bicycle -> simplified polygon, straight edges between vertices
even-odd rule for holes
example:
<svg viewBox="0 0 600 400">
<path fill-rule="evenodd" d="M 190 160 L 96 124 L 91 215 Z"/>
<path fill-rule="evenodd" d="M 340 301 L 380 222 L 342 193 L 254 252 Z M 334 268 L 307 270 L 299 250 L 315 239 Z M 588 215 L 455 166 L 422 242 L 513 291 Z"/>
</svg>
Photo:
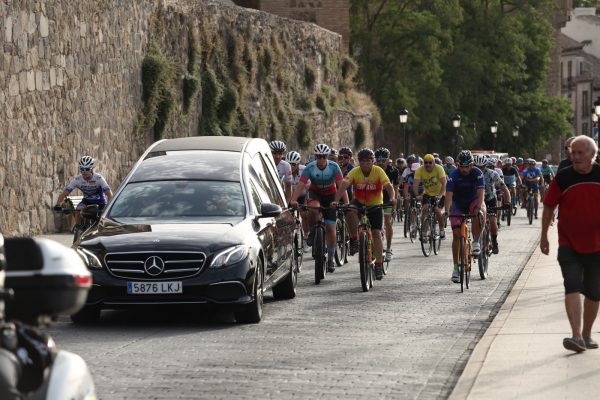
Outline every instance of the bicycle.
<svg viewBox="0 0 600 400">
<path fill-rule="evenodd" d="M 55 206 L 54 211 L 58 213 L 68 215 L 78 213 L 82 216 L 80 222 L 73 227 L 73 243 L 76 243 L 84 232 L 89 228 L 95 225 L 99 220 L 100 212 L 103 208 L 103 205 L 96 204 L 86 205 L 81 211 L 70 207 Z M 65 200 L 65 203 L 72 205 L 71 200 Z"/>
<path fill-rule="evenodd" d="M 402 222 L 403 220 L 403 201 L 402 196 L 398 196 L 396 202 L 395 218 L 397 221 L 398 222 Z"/>
<path fill-rule="evenodd" d="M 299 205 L 299 207 L 306 211 L 312 209 L 317 209 L 319 212 L 319 217 L 315 223 L 311 228 L 314 232 L 313 237 L 312 252 L 312 256 L 315 262 L 315 284 L 319 284 L 321 280 L 325 279 L 327 263 L 326 231 L 323 217 L 322 210 L 328 209 L 327 207 L 317 206 Z"/>
<path fill-rule="evenodd" d="M 371 228 L 367 213 L 372 210 L 384 208 L 389 206 L 389 204 L 382 204 L 373 206 L 341 205 L 337 208 L 345 209 L 350 208 L 356 209 L 359 215 L 358 233 L 359 241 L 359 267 L 362 290 L 365 292 L 369 291 L 373 286 L 373 278 L 375 271 L 375 259 L 373 249 L 373 245 Z"/>
<path fill-rule="evenodd" d="M 487 208 L 486 216 L 487 216 L 485 225 L 483 227 L 479 242 L 480 242 L 481 251 L 478 257 L 478 264 L 480 276 L 482 280 L 486 279 L 488 275 L 489 258 L 493 253 L 493 249 L 491 237 L 491 221 L 490 217 L 496 216 L 498 210 L 503 211 L 509 211 L 510 215 L 510 204 L 506 207 L 504 206 L 492 208 Z"/>
<path fill-rule="evenodd" d="M 420 230 L 421 224 L 421 205 L 416 198 L 412 198 L 411 201 L 409 219 L 409 236 L 412 244 L 414 243 Z"/>
<path fill-rule="evenodd" d="M 427 212 L 421 225 L 420 234 L 422 251 L 425 257 L 429 257 L 432 250 L 436 256 L 439 252 L 441 245 L 441 241 L 439 227 L 436 214 L 435 209 L 439 202 L 435 198 L 430 197 L 427 202 L 429 205 Z"/>
<path fill-rule="evenodd" d="M 474 215 L 468 214 L 458 214 L 454 215 L 450 215 L 449 217 L 461 218 L 460 232 L 459 263 L 459 273 L 461 289 L 461 293 L 463 293 L 465 288 L 469 290 L 470 275 L 472 267 L 472 261 L 471 246 L 472 242 L 470 232 L 467 225 L 468 220 L 474 217 L 479 217 L 479 214 Z"/>
<path fill-rule="evenodd" d="M 303 261 L 303 253 L 304 233 L 301 222 L 299 210 L 297 209 L 292 209 L 292 211 L 296 220 L 296 225 L 294 237 L 293 248 L 294 260 L 296 272 L 300 273 Z"/>
<path fill-rule="evenodd" d="M 535 208 L 534 199 L 534 188 L 530 186 L 527 190 L 527 216 L 529 224 L 531 225 L 533 221 L 535 211 L 534 206 Z"/>
<path fill-rule="evenodd" d="M 341 266 L 348 262 L 348 256 L 350 239 L 349 235 L 347 231 L 347 227 L 345 218 L 345 214 L 342 210 L 338 209 L 336 219 L 336 246 L 335 261 L 337 266 Z"/>
</svg>

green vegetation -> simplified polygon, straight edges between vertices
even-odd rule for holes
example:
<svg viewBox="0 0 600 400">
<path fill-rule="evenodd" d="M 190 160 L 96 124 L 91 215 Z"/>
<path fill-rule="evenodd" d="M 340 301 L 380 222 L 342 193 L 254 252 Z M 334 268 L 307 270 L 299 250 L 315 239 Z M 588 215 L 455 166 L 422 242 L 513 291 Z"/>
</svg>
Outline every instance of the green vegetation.
<svg viewBox="0 0 600 400">
<path fill-rule="evenodd" d="M 203 82 L 202 86 L 203 90 L 202 97 L 202 114 L 199 129 L 200 129 L 199 134 L 203 136 L 219 136 L 223 134 L 218 117 L 218 111 L 223 95 L 224 89 L 222 85 L 217 79 L 214 69 L 207 67 L 203 75 Z"/>
<path fill-rule="evenodd" d="M 176 104 L 175 95 L 175 82 L 176 68 L 175 64 L 164 55 L 156 43 L 150 43 L 148 53 L 142 61 L 142 99 L 144 103 L 144 107 L 145 125 L 152 128 L 154 133 L 154 139 L 158 140 L 162 138 Z"/>
<path fill-rule="evenodd" d="M 315 88 L 316 80 L 316 73 L 314 68 L 309 65 L 306 65 L 304 74 L 306 86 L 312 92 Z"/>
<path fill-rule="evenodd" d="M 558 97 L 548 97 L 546 82 L 550 60 L 550 52 L 554 46 L 552 20 L 555 10 L 553 0 L 528 0 L 509 4 L 499 0 L 482 2 L 473 0 L 455 1 L 434 0 L 427 2 L 393 2 L 382 0 L 351 0 L 351 51 L 360 66 L 358 77 L 381 111 L 384 123 L 390 132 L 401 130 L 398 120 L 398 111 L 406 107 L 410 113 L 408 123 L 417 145 L 423 149 L 450 149 L 454 135 L 450 117 L 457 112 L 462 116 L 460 132 L 465 138 L 465 147 L 488 147 L 492 145 L 488 125 L 491 120 L 499 121 L 497 148 L 501 150 L 517 149 L 531 152 L 547 143 L 550 139 L 569 132 L 569 107 L 566 101 Z M 350 78 L 354 70 L 349 59 L 343 59 L 341 65 L 343 79 Z M 514 123 L 522 127 L 516 144 L 510 132 Z M 479 132 L 474 131 L 473 126 L 479 127 Z"/>
<path fill-rule="evenodd" d="M 312 129 L 312 125 L 303 118 L 299 118 L 297 122 L 296 127 L 296 136 L 298 143 L 299 147 L 304 150 L 308 149 L 311 145 Z"/>
</svg>

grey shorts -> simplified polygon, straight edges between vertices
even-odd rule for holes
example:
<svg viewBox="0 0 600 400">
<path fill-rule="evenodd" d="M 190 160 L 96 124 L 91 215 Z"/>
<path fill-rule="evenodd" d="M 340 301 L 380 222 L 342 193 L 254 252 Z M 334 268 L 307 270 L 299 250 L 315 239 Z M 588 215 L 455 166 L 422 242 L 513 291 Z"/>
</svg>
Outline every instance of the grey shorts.
<svg viewBox="0 0 600 400">
<path fill-rule="evenodd" d="M 594 301 L 600 301 L 600 252 L 596 253 L 585 254 L 577 253 L 573 249 L 566 247 L 559 247 L 557 259 L 560 265 L 564 281 L 565 294 L 576 293 L 581 293 L 587 298 Z"/>
</svg>

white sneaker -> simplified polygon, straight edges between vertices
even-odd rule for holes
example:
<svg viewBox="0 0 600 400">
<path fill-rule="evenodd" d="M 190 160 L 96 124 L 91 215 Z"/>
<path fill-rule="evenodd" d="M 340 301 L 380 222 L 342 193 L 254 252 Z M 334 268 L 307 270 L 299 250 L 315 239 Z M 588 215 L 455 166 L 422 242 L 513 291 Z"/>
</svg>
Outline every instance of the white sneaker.
<svg viewBox="0 0 600 400">
<path fill-rule="evenodd" d="M 386 250 L 385 251 L 384 258 L 384 262 L 389 262 L 391 261 L 393 257 L 392 250 L 390 249 Z"/>
<path fill-rule="evenodd" d="M 458 283 L 460 282 L 460 278 L 459 271 L 456 269 L 454 269 L 452 275 L 451 279 L 453 283 Z"/>
<path fill-rule="evenodd" d="M 473 242 L 472 245 L 472 255 L 475 256 L 479 256 L 481 252 L 481 250 L 479 242 Z"/>
</svg>

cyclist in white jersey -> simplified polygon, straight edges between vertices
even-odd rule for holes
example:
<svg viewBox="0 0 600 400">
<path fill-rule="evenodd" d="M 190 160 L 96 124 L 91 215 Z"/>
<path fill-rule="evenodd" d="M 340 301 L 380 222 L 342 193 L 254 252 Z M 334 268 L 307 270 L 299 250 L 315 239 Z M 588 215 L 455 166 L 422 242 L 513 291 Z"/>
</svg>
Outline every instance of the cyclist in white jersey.
<svg viewBox="0 0 600 400">
<path fill-rule="evenodd" d="M 74 189 L 78 189 L 83 193 L 83 198 L 76 208 L 79 211 L 87 205 L 94 204 L 98 204 L 102 209 L 112 197 L 113 194 L 108 184 L 102 175 L 94 172 L 95 160 L 90 156 L 82 156 L 79 162 L 80 175 L 73 178 L 62 193 L 59 196 L 55 208 L 59 209 L 66 198 Z M 79 212 L 75 212 L 75 224 L 79 224 L 81 219 Z"/>
<path fill-rule="evenodd" d="M 292 193 L 292 172 L 290 164 L 287 161 L 283 160 L 284 154 L 286 151 L 286 146 L 284 142 L 278 140 L 270 142 L 270 148 L 274 159 L 276 164 L 278 174 L 284 189 L 286 200 L 289 203 Z"/>
<path fill-rule="evenodd" d="M 285 159 L 290 165 L 292 170 L 292 185 L 293 191 L 296 189 L 306 165 L 300 164 L 301 156 L 297 151 L 291 151 L 286 154 Z M 310 247 L 306 242 L 309 232 L 308 214 L 306 210 L 300 210 L 301 221 L 304 234 L 303 250 L 305 253 L 309 251 Z M 306 186 L 302 190 L 298 200 L 298 204 L 305 204 L 306 197 L 310 183 L 310 179 Z"/>
</svg>

